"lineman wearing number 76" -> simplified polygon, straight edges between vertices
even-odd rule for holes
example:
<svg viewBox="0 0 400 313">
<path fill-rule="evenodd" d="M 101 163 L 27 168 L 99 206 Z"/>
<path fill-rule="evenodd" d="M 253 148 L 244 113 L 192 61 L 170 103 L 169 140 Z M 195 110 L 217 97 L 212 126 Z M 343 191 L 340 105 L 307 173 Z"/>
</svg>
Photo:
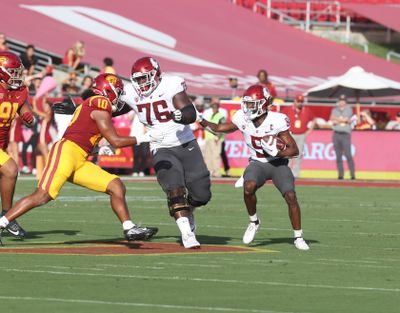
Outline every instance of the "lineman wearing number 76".
<svg viewBox="0 0 400 313">
<path fill-rule="evenodd" d="M 288 166 L 288 158 L 298 156 L 298 147 L 289 132 L 290 122 L 285 114 L 269 111 L 272 99 L 266 88 L 259 85 L 252 85 L 244 93 L 240 109 L 234 115 L 231 122 L 223 124 L 214 124 L 203 119 L 200 124 L 214 132 L 227 133 L 239 130 L 243 133 L 245 141 L 250 151 L 250 161 L 243 175 L 244 200 L 250 221 L 242 240 L 246 245 L 252 242 L 260 226 L 260 220 L 257 214 L 256 206 L 257 202 L 256 192 L 267 180 L 271 180 L 283 196 L 288 206 L 289 216 L 294 232 L 294 246 L 300 250 L 308 250 L 309 246 L 303 239 L 300 210 L 295 191 L 293 174 Z"/>
<path fill-rule="evenodd" d="M 127 84 L 124 89 L 125 93 L 121 99 L 126 105 L 121 112 L 126 112 L 133 109 L 149 132 L 157 128 L 163 135 L 163 140 L 159 142 L 151 142 L 150 147 L 154 169 L 159 183 L 166 195 L 170 215 L 175 219 L 181 234 L 182 243 L 185 248 L 199 248 L 200 244 L 197 240 L 195 234 L 196 226 L 193 213 L 194 208 L 207 204 L 211 197 L 210 184 L 210 177 L 199 147 L 189 124 L 195 122 L 197 115 L 194 107 L 186 92 L 186 86 L 184 80 L 180 77 L 162 74 L 159 64 L 154 58 L 146 57 L 137 60 L 133 65 L 131 72 L 131 84 Z"/>
</svg>

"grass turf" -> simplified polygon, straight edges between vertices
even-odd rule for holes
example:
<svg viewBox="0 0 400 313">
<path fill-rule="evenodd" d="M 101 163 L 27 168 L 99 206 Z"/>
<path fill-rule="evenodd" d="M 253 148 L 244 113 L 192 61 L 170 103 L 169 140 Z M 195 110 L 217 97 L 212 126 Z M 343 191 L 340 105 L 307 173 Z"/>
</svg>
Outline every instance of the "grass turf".
<svg viewBox="0 0 400 313">
<path fill-rule="evenodd" d="M 258 253 L 230 253 L 204 254 L 195 252 L 183 255 L 87 256 L 0 254 L 0 305 L 4 312 L 124 312 L 268 312 L 272 313 L 295 312 L 372 312 L 398 312 L 398 301 L 400 294 L 400 275 L 398 269 L 400 260 L 399 235 L 400 213 L 398 201 L 398 189 L 334 187 L 297 187 L 298 197 L 302 208 L 305 237 L 311 245 L 311 251 L 305 252 L 297 251 L 292 244 L 292 234 L 285 204 L 278 192 L 271 186 L 266 186 L 258 192 L 258 210 L 262 225 L 252 246 L 259 248 Z M 20 241 L 5 236 L 6 247 L 39 247 L 61 241 L 84 241 L 118 239 L 122 237 L 122 230 L 111 210 L 106 196 L 67 184 L 62 190 L 59 200 L 30 212 L 18 220 L 30 233 L 28 240 Z M 242 200 L 241 191 L 229 185 L 213 185 L 213 199 L 207 206 L 197 211 L 198 238 L 203 244 L 240 245 L 247 218 Z M 127 182 L 127 199 L 134 221 L 160 227 L 159 233 L 153 242 L 179 242 L 177 227 L 167 213 L 165 197 L 156 183 L 137 183 Z M 35 182 L 20 180 L 17 185 L 16 199 L 33 191 Z"/>
</svg>

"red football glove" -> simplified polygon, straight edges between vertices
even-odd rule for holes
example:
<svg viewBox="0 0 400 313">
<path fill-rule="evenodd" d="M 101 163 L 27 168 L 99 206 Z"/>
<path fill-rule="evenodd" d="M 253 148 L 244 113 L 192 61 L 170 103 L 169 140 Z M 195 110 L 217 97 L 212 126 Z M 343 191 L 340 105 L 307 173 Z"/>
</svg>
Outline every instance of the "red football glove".
<svg viewBox="0 0 400 313">
<path fill-rule="evenodd" d="M 29 125 L 31 125 L 34 121 L 34 117 L 32 113 L 28 111 L 26 112 L 24 112 L 21 117 L 24 122 Z"/>
</svg>

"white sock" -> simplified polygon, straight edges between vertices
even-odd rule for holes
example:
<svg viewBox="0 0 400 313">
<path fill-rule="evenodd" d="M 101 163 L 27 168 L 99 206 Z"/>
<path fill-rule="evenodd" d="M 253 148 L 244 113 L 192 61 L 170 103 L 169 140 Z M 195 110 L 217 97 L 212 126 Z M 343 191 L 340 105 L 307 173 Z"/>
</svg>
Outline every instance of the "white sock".
<svg viewBox="0 0 400 313">
<path fill-rule="evenodd" d="M 180 231 L 182 235 L 185 234 L 191 233 L 191 230 L 188 218 L 186 217 L 181 217 L 177 219 L 176 222 Z"/>
<path fill-rule="evenodd" d="M 7 227 L 7 226 L 9 223 L 8 219 L 4 216 L 3 215 L 0 219 L 0 228 L 4 228 Z"/>
<path fill-rule="evenodd" d="M 249 216 L 249 218 L 251 222 L 255 222 L 258 221 L 258 217 L 257 214 L 253 214 L 255 215 Z"/>
<path fill-rule="evenodd" d="M 136 225 L 130 220 L 126 220 L 128 221 L 124 221 L 122 224 L 122 226 L 124 230 L 128 230 L 134 227 Z"/>
<path fill-rule="evenodd" d="M 303 236 L 303 232 L 301 228 L 300 230 L 294 230 L 294 238 L 302 237 Z"/>
</svg>

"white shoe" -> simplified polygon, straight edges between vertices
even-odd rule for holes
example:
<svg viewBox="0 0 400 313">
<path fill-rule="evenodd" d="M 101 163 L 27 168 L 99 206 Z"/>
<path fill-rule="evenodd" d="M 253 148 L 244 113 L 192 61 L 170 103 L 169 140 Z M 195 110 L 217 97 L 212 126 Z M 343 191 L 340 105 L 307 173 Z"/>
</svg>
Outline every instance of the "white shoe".
<svg viewBox="0 0 400 313">
<path fill-rule="evenodd" d="M 243 243 L 246 244 L 250 244 L 253 240 L 259 228 L 260 224 L 260 220 L 258 220 L 258 223 L 254 222 L 250 222 L 244 234 L 243 239 Z"/>
<path fill-rule="evenodd" d="M 136 172 L 135 172 L 131 175 L 134 177 L 138 177 L 138 173 Z"/>
<path fill-rule="evenodd" d="M 200 244 L 197 240 L 194 233 L 192 232 L 191 232 L 184 235 L 182 235 L 182 242 L 185 248 L 188 249 L 196 249 L 200 248 Z"/>
<path fill-rule="evenodd" d="M 308 245 L 302 237 L 299 237 L 294 240 L 294 244 L 297 249 L 306 251 L 310 249 Z"/>
<path fill-rule="evenodd" d="M 144 172 L 139 172 L 139 177 L 144 177 L 144 175 L 145 177 Z"/>
<path fill-rule="evenodd" d="M 24 174 L 30 174 L 31 172 L 27 166 L 23 166 L 21 170 L 21 173 Z"/>
</svg>

